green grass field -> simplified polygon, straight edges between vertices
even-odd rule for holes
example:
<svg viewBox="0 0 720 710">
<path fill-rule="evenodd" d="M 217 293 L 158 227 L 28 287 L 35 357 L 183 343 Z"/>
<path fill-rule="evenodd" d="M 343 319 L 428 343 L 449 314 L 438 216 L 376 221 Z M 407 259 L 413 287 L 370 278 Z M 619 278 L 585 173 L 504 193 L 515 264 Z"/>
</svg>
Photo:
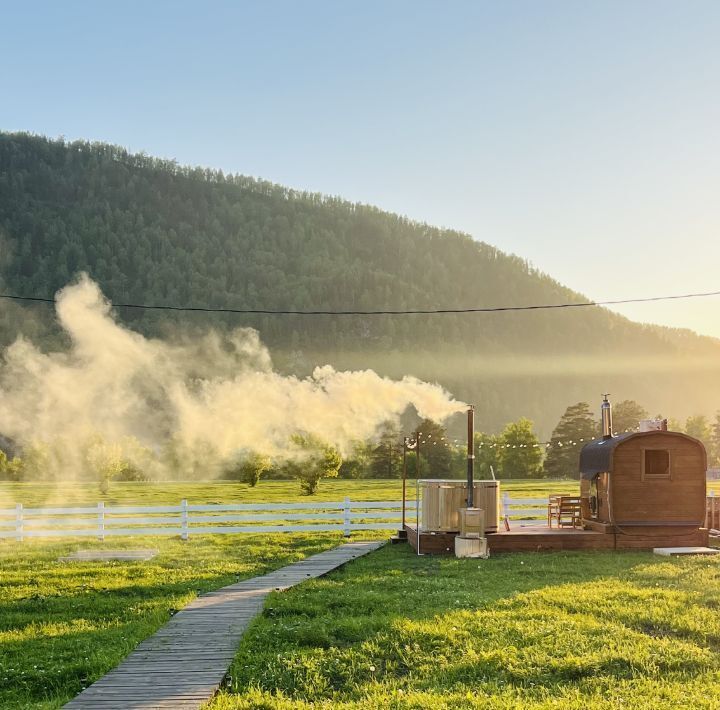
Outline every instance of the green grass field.
<svg viewBox="0 0 720 710">
<path fill-rule="evenodd" d="M 329 479 L 321 482 L 318 492 L 314 497 L 303 496 L 296 481 L 261 481 L 254 489 L 243 483 L 225 482 L 113 483 L 108 494 L 102 495 L 95 484 L 66 484 L 61 486 L 45 483 L 14 483 L 0 482 L 0 508 L 10 507 L 18 502 L 29 508 L 44 505 L 93 505 L 102 500 L 108 505 L 119 504 L 154 505 L 165 504 L 176 504 L 185 498 L 190 503 L 287 502 L 340 501 L 346 496 L 358 501 L 385 500 L 400 500 L 402 491 L 400 480 L 357 480 Z M 518 496 L 543 497 L 550 493 L 576 493 L 580 490 L 578 481 L 542 481 L 515 480 L 501 482 L 502 490 Z M 408 481 L 407 498 L 415 498 L 415 481 Z"/>
<path fill-rule="evenodd" d="M 0 509 L 20 503 L 27 507 L 46 505 L 93 505 L 102 500 L 108 505 L 119 504 L 154 505 L 179 503 L 183 498 L 194 504 L 216 503 L 341 501 L 346 495 L 356 501 L 401 500 L 401 483 L 398 479 L 358 480 L 330 479 L 321 482 L 318 493 L 313 497 L 302 496 L 297 481 L 261 481 L 254 489 L 243 483 L 215 481 L 203 482 L 113 483 L 108 494 L 102 495 L 95 484 L 14 483 L 0 482 Z M 513 497 L 545 497 L 551 493 L 579 494 L 579 482 L 572 480 L 502 480 L 499 485 Z M 407 498 L 415 498 L 415 481 L 408 481 Z M 720 482 L 711 482 L 707 487 L 720 495 Z"/>
<path fill-rule="evenodd" d="M 312 534 L 237 535 L 195 536 L 187 542 L 156 537 L 114 539 L 105 545 L 114 549 L 158 548 L 161 553 L 150 562 L 56 562 L 58 557 L 76 550 L 102 546 L 93 540 L 58 542 L 28 542 L 19 546 L 7 540 L 0 543 L 0 709 L 56 708 L 116 665 L 140 642 L 169 620 L 172 611 L 183 607 L 196 595 L 242 579 L 252 577 L 329 548 L 341 542 L 340 534 Z"/>
<path fill-rule="evenodd" d="M 663 559 L 648 553 L 571 553 L 499 555 L 486 561 L 414 556 L 407 546 L 387 547 L 328 576 L 270 598 L 263 613 L 246 634 L 231 670 L 233 686 L 210 703 L 210 710 L 342 708 L 350 709 L 453 708 L 600 710 L 605 709 L 719 708 L 720 700 L 720 562 L 717 558 Z"/>
<path fill-rule="evenodd" d="M 273 598 L 264 616 L 249 632 L 232 672 L 237 693 L 227 693 L 213 703 L 214 710 L 230 708 L 373 707 L 566 707 L 601 708 L 603 692 L 619 707 L 682 707 L 684 687 L 694 707 L 718 707 L 710 701 L 720 690 L 720 669 L 713 660 L 720 648 L 718 560 L 664 561 L 647 554 L 568 553 L 500 556 L 484 562 L 418 557 L 396 547 L 385 549 L 328 578 Z M 161 554 L 150 562 L 58 563 L 56 558 L 75 550 L 103 545 L 89 538 L 62 541 L 0 540 L 0 708 L 56 708 L 111 668 L 197 594 L 273 569 L 342 542 L 338 533 L 194 536 L 187 542 L 159 537 L 111 539 L 105 548 L 158 548 Z M 108 503 L 131 504 L 251 502 L 305 501 L 296 482 L 267 481 L 254 488 L 234 483 L 114 484 L 107 496 L 100 496 L 96 486 L 49 487 L 45 484 L 0 484 L 0 509 L 21 501 L 26 506 Z M 399 500 L 400 481 L 323 481 L 316 500 Z M 502 487 L 516 497 L 544 497 L 550 492 L 577 492 L 575 481 L 502 481 Z M 380 533 L 357 533 L 362 538 L 385 537 Z"/>
</svg>

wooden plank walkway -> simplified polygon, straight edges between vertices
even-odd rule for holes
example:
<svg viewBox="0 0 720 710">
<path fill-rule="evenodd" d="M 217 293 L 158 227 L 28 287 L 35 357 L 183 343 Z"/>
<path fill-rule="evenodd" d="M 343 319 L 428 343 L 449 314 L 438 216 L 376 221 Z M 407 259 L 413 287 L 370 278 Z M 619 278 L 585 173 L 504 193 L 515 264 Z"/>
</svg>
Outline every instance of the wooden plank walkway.
<svg viewBox="0 0 720 710">
<path fill-rule="evenodd" d="M 92 684 L 64 707 L 71 709 L 97 708 L 103 710 L 167 708 L 198 708 L 212 697 L 222 682 L 233 659 L 242 634 L 253 618 L 261 612 L 265 599 L 270 592 L 284 590 L 309 579 L 319 577 L 358 557 L 377 549 L 384 542 L 351 542 L 266 574 L 225 587 L 197 598 L 177 614 L 151 637 L 144 641 L 115 669 Z"/>
</svg>

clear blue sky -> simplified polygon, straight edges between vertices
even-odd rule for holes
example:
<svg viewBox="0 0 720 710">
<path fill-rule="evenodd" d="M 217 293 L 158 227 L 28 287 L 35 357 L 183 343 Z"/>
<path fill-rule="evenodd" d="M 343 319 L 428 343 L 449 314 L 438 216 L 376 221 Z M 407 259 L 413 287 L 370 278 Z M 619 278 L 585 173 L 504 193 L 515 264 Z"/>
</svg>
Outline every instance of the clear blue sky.
<svg viewBox="0 0 720 710">
<path fill-rule="evenodd" d="M 456 228 L 526 258 L 564 283 L 596 299 L 720 289 L 720 1 L 461 1 L 195 2 L 0 2 L 0 67 L 0 128 L 107 141 L 186 163 L 206 165 L 372 204 L 438 225 Z M 720 337 L 720 298 L 698 301 L 622 308 L 633 319 L 690 327 Z"/>
</svg>

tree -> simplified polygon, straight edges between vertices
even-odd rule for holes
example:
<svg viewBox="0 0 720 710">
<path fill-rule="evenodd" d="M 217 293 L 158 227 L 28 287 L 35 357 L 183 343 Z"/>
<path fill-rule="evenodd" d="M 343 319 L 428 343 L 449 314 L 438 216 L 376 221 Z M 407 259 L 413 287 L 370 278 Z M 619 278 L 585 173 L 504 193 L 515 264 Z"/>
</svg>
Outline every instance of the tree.
<svg viewBox="0 0 720 710">
<path fill-rule="evenodd" d="M 84 462 L 90 475 L 98 481 L 100 492 L 107 495 L 109 489 L 110 481 L 117 477 L 124 469 L 126 462 L 123 458 L 120 444 L 106 442 L 98 435 L 89 439 L 84 448 Z"/>
<path fill-rule="evenodd" d="M 352 450 L 350 455 L 344 458 L 339 470 L 339 477 L 345 479 L 359 479 L 367 476 L 370 466 L 372 451 L 372 443 L 361 441 L 355 441 L 352 445 Z"/>
<path fill-rule="evenodd" d="M 337 477 L 342 463 L 342 458 L 337 450 L 332 446 L 311 435 L 295 435 L 291 439 L 297 450 L 298 457 L 287 462 L 285 467 L 289 474 L 298 479 L 303 495 L 315 495 L 319 482 L 322 478 Z"/>
<path fill-rule="evenodd" d="M 22 480 L 23 465 L 22 460 L 16 457 L 9 459 L 5 452 L 0 448 L 0 480 L 4 480 L 16 482 Z"/>
<path fill-rule="evenodd" d="M 542 476 L 542 452 L 539 441 L 533 430 L 533 423 L 524 417 L 515 422 L 507 424 L 500 438 L 499 456 L 503 478 L 535 478 Z"/>
<path fill-rule="evenodd" d="M 711 449 L 712 435 L 712 430 L 705 415 L 696 415 L 688 417 L 685 427 L 685 433 L 703 442 L 707 450 Z"/>
<path fill-rule="evenodd" d="M 710 447 L 708 454 L 708 465 L 717 466 L 720 461 L 720 411 L 715 413 L 715 418 L 711 426 Z"/>
<path fill-rule="evenodd" d="M 398 425 L 394 422 L 388 420 L 382 424 L 377 445 L 372 450 L 370 458 L 370 475 L 374 478 L 396 478 L 401 475 L 402 457 L 402 444 L 400 440 L 400 433 Z"/>
<path fill-rule="evenodd" d="M 475 445 L 475 471 L 478 478 L 489 480 L 495 477 L 501 477 L 500 460 L 500 437 L 480 432 L 476 432 L 474 437 Z"/>
<path fill-rule="evenodd" d="M 465 479 L 467 474 L 467 452 L 466 447 L 467 446 L 449 442 L 451 446 L 447 447 L 451 457 L 450 470 L 450 478 L 455 479 Z M 476 473 L 477 471 L 477 455 L 476 457 Z"/>
<path fill-rule="evenodd" d="M 251 487 L 256 486 L 262 475 L 268 471 L 271 467 L 271 462 L 270 458 L 257 452 L 252 452 L 239 462 L 237 462 L 228 470 L 227 474 L 229 478 L 240 480 L 246 483 Z"/>
<path fill-rule="evenodd" d="M 418 471 L 418 466 L 417 451 L 415 446 L 412 443 L 410 448 L 408 450 L 406 458 L 407 477 L 415 479 L 422 477 L 421 476 Z"/>
<path fill-rule="evenodd" d="M 623 400 L 613 406 L 612 415 L 613 413 L 613 428 L 614 432 L 622 433 L 626 431 L 634 431 L 638 428 L 640 420 L 648 418 L 648 413 L 643 407 L 633 400 Z"/>
<path fill-rule="evenodd" d="M 424 419 L 418 426 L 417 430 L 420 434 L 420 476 L 428 475 L 434 478 L 447 478 L 450 473 L 452 457 L 446 431 L 441 425 L 429 419 Z"/>
<path fill-rule="evenodd" d="M 592 415 L 588 404 L 583 401 L 567 408 L 553 432 L 545 460 L 544 469 L 547 477 L 558 478 L 579 478 L 579 451 L 583 444 L 597 437 L 598 425 Z"/>
</svg>

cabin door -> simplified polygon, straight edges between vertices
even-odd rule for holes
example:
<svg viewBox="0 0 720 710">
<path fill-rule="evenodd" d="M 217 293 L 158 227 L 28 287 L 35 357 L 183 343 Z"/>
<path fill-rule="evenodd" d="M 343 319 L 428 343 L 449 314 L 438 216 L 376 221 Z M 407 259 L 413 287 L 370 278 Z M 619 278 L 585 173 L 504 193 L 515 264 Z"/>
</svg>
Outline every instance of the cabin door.
<svg viewBox="0 0 720 710">
<path fill-rule="evenodd" d="M 594 476 L 590 481 L 589 490 L 589 508 L 590 518 L 597 521 L 598 515 L 598 485 L 597 487 L 598 476 Z"/>
<path fill-rule="evenodd" d="M 602 521 L 606 519 L 607 515 L 607 495 L 608 473 L 601 473 L 591 478 L 589 489 L 589 499 L 590 519 Z"/>
</svg>

